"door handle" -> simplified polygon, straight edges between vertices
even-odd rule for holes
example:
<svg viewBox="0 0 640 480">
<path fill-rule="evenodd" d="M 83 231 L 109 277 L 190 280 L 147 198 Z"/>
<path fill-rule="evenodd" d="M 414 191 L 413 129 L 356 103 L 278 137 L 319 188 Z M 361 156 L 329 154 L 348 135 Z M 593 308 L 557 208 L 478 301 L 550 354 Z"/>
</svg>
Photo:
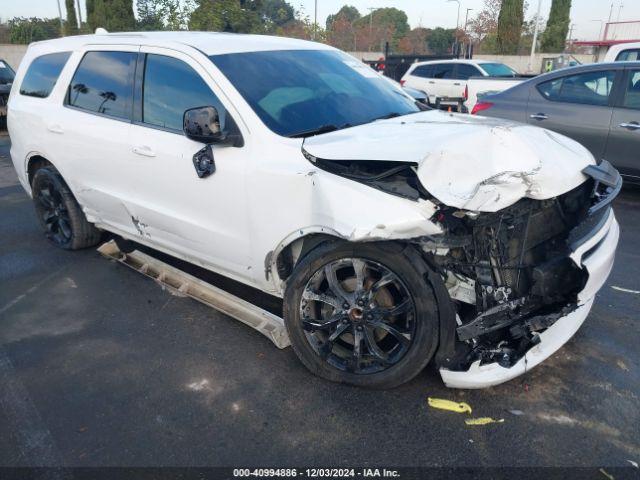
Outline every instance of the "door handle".
<svg viewBox="0 0 640 480">
<path fill-rule="evenodd" d="M 631 130 L 640 130 L 640 123 L 636 122 L 631 122 L 627 123 L 621 123 L 619 126 L 619 127 Z"/>
<path fill-rule="evenodd" d="M 157 155 L 147 146 L 135 146 L 131 149 L 135 154 L 148 157 L 154 157 Z"/>
<path fill-rule="evenodd" d="M 460 83 L 454 83 L 454 86 L 459 86 L 462 84 Z"/>
<path fill-rule="evenodd" d="M 52 124 L 47 126 L 48 131 L 58 134 L 62 134 L 65 132 L 64 131 L 60 125 L 56 124 Z"/>
<path fill-rule="evenodd" d="M 435 81 L 430 80 L 429 83 L 431 84 L 435 84 Z"/>
<path fill-rule="evenodd" d="M 536 113 L 538 114 L 534 114 L 530 115 L 530 118 L 533 119 L 541 121 L 544 120 L 548 119 L 548 117 L 546 114 L 542 113 Z"/>
</svg>

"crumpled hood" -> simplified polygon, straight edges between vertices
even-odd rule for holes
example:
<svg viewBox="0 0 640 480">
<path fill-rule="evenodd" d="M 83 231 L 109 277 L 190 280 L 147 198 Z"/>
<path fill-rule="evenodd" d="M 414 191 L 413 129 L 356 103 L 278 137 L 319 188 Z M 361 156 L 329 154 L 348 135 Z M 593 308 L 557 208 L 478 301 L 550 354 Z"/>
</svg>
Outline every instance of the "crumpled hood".
<svg viewBox="0 0 640 480">
<path fill-rule="evenodd" d="M 583 183 L 587 177 L 581 172 L 584 168 L 595 163 L 593 156 L 577 142 L 545 129 L 496 119 L 434 111 L 428 111 L 388 120 L 383 120 L 364 125 L 307 138 L 302 148 L 309 154 L 320 159 L 413 162 L 418 164 L 417 176 L 426 190 L 444 204 L 457 208 L 475 211 L 495 212 L 507 207 L 525 197 L 539 200 L 552 198 L 567 192 Z"/>
</svg>

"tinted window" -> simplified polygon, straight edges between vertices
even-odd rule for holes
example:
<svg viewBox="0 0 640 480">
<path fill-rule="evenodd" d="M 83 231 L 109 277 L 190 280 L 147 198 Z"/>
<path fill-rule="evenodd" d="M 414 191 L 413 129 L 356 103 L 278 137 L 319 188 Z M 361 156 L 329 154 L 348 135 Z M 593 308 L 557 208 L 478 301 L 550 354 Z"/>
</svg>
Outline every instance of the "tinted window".
<svg viewBox="0 0 640 480">
<path fill-rule="evenodd" d="M 15 74 L 9 65 L 5 61 L 0 60 L 0 84 L 8 84 L 13 82 Z"/>
<path fill-rule="evenodd" d="M 625 94 L 625 98 L 623 104 L 624 107 L 635 109 L 640 109 L 640 71 L 629 71 L 629 80 Z"/>
<path fill-rule="evenodd" d="M 412 75 L 417 76 L 423 78 L 433 78 L 433 65 L 423 65 L 415 68 L 411 74 Z"/>
<path fill-rule="evenodd" d="M 454 64 L 450 63 L 451 64 L 440 64 L 434 65 L 433 78 L 442 79 L 452 79 L 453 77 Z"/>
<path fill-rule="evenodd" d="M 88 111 L 125 119 L 130 119 L 131 115 L 133 80 L 133 74 L 137 53 L 127 52 L 95 51 L 86 53 L 76 71 L 70 86 L 68 96 L 68 104 Z"/>
<path fill-rule="evenodd" d="M 603 106 L 609 105 L 608 104 L 615 76 L 615 71 L 600 71 L 596 72 L 588 72 L 576 75 L 565 77 L 540 84 L 537 88 L 544 97 L 550 100 L 563 102 Z"/>
<path fill-rule="evenodd" d="M 465 64 L 458 64 L 455 77 L 457 79 L 467 80 L 473 76 L 482 76 L 481 72 L 475 67 L 471 65 Z"/>
<path fill-rule="evenodd" d="M 616 61 L 638 61 L 640 58 L 640 49 L 634 49 L 630 50 L 625 50 L 619 53 L 616 59 Z"/>
<path fill-rule="evenodd" d="M 364 64 L 343 52 L 328 50 L 281 50 L 215 55 L 210 58 L 236 88 L 265 124 L 275 132 L 285 136 L 306 136 L 314 134 L 313 130 L 337 129 L 370 122 L 378 118 L 403 115 L 420 111 L 413 100 L 405 95 L 402 90 Z"/>
<path fill-rule="evenodd" d="M 213 106 L 217 108 L 220 116 L 221 125 L 224 129 L 224 110 L 218 99 L 199 75 L 189 66 L 185 63 L 172 57 L 149 54 L 146 60 L 143 93 L 143 122 L 149 124 L 182 132 L 183 126 L 183 117 L 185 110 L 196 107 L 207 106 Z"/>
<path fill-rule="evenodd" d="M 499 63 L 484 63 L 480 65 L 484 71 L 491 77 L 513 77 L 517 75 L 515 71 L 509 67 L 503 64 Z"/>
<path fill-rule="evenodd" d="M 64 66 L 70 55 L 70 52 L 60 52 L 41 56 L 34 59 L 30 65 L 21 84 L 20 93 L 23 95 L 44 98 L 50 94 Z"/>
</svg>

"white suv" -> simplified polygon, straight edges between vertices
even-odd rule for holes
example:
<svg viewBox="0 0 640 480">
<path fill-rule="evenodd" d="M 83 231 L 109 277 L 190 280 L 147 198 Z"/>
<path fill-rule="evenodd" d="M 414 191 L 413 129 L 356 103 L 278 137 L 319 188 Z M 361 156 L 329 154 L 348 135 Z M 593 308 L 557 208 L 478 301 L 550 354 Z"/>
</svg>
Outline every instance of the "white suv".
<svg viewBox="0 0 640 480">
<path fill-rule="evenodd" d="M 469 79 L 473 77 L 488 77 L 515 78 L 518 74 L 506 65 L 497 62 L 478 60 L 443 60 L 437 61 L 419 62 L 412 64 L 401 80 L 401 85 L 413 88 L 426 93 L 429 98 L 429 103 L 436 104 L 437 99 L 444 99 L 443 103 L 456 99 L 465 99 L 465 90 Z"/>
<path fill-rule="evenodd" d="M 18 70 L 8 107 L 12 159 L 24 189 L 30 194 L 45 235 L 53 245 L 72 250 L 96 245 L 104 230 L 207 268 L 283 299 L 284 320 L 294 351 L 311 371 L 327 379 L 364 386 L 391 387 L 413 378 L 433 357 L 449 387 L 481 387 L 504 382 L 543 361 L 569 339 L 585 319 L 611 268 L 620 231 L 610 204 L 620 188 L 620 176 L 608 163 L 597 165 L 591 153 L 572 140 L 536 127 L 422 109 L 400 89 L 346 54 L 325 45 L 282 38 L 187 32 L 183 33 L 107 34 L 73 37 L 31 44 Z"/>
</svg>

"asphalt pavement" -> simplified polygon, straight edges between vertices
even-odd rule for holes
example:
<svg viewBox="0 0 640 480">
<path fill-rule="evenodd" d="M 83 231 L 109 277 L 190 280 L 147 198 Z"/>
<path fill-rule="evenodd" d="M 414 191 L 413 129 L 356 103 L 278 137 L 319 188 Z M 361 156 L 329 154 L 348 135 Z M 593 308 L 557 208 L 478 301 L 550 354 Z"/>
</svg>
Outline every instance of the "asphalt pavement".
<svg viewBox="0 0 640 480">
<path fill-rule="evenodd" d="M 615 207 L 623 231 L 614 270 L 583 327 L 569 343 L 544 364 L 508 384 L 479 391 L 454 391 L 446 388 L 432 365 L 410 383 L 390 391 L 372 391 L 333 384 L 313 376 L 300 364 L 291 349 L 277 350 L 266 338 L 241 323 L 192 300 L 172 295 L 144 276 L 101 257 L 94 249 L 66 253 L 49 245 L 39 230 L 30 199 L 18 184 L 9 157 L 9 138 L 0 136 L 0 466 L 272 466 L 305 465 L 328 466 L 545 466 L 611 468 L 640 463 L 640 277 L 640 190 L 625 189 Z M 466 426 L 464 415 L 432 409 L 427 404 L 427 396 L 469 402 L 475 416 L 488 416 L 505 422 L 481 426 Z"/>
</svg>

